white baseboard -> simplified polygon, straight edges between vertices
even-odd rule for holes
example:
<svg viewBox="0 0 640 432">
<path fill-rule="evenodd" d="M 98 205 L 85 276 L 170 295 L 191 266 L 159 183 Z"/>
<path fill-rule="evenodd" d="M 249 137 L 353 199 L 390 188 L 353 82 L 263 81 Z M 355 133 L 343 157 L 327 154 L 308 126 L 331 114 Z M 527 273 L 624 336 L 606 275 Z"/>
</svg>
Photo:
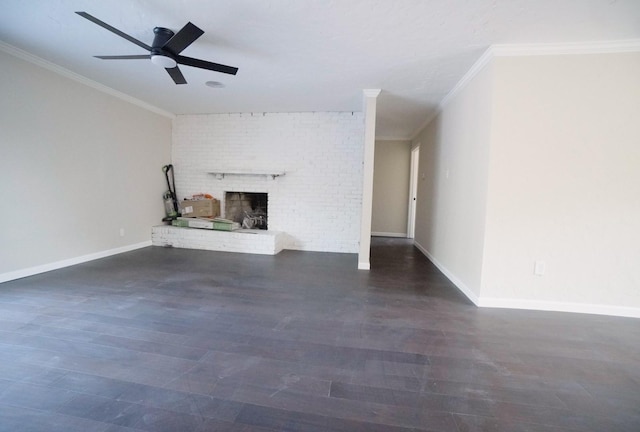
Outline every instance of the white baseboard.
<svg viewBox="0 0 640 432">
<path fill-rule="evenodd" d="M 418 242 L 414 240 L 414 244 L 437 268 L 470 300 L 477 306 L 479 306 L 479 299 L 477 295 L 467 286 L 443 265 L 434 257 L 422 246 Z"/>
<path fill-rule="evenodd" d="M 358 262 L 358 270 L 370 270 L 370 262 Z"/>
<path fill-rule="evenodd" d="M 419 243 L 414 241 L 414 245 L 466 296 L 477 306 L 483 308 L 500 308 L 563 312 L 592 314 L 623 317 L 640 318 L 640 308 L 607 305 L 546 301 L 522 299 L 492 298 L 477 296 L 461 281 L 445 267 L 440 263 L 423 247 Z"/>
<path fill-rule="evenodd" d="M 407 238 L 407 234 L 405 233 L 400 233 L 380 232 L 373 232 L 372 231 L 371 236 L 380 237 L 390 237 Z"/>
<path fill-rule="evenodd" d="M 151 240 L 117 248 L 81 256 L 42 265 L 27 268 L 15 271 L 0 274 L 0 283 L 18 279 L 62 268 L 67 267 L 126 252 L 146 247 L 151 246 Z"/>
<path fill-rule="evenodd" d="M 480 297 L 478 306 L 485 308 L 498 308 L 519 309 L 579 313 L 625 317 L 640 318 L 640 308 L 627 307 L 608 305 L 589 304 L 547 301 L 520 299 L 496 298 L 486 298 Z"/>
</svg>

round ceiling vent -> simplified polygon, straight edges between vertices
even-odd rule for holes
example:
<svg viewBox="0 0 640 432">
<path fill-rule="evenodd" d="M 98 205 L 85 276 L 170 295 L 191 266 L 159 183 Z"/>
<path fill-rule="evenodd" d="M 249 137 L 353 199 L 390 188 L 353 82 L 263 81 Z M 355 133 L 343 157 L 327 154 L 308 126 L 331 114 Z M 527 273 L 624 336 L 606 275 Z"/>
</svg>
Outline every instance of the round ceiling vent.
<svg viewBox="0 0 640 432">
<path fill-rule="evenodd" d="M 213 88 L 224 88 L 225 86 L 223 83 L 215 81 L 208 81 L 204 84 L 207 86 Z"/>
</svg>

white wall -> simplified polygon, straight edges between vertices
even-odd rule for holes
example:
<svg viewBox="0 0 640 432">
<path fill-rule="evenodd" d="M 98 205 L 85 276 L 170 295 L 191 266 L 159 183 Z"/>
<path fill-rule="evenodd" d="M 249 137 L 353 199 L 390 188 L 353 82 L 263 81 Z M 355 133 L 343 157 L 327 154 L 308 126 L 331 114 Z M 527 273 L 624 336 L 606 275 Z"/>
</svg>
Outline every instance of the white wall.
<svg viewBox="0 0 640 432">
<path fill-rule="evenodd" d="M 268 192 L 269 229 L 289 234 L 288 249 L 356 253 L 358 249 L 362 192 L 362 175 L 364 126 L 363 113 L 343 113 L 264 113 L 193 115 L 178 116 L 174 123 L 172 157 L 176 172 L 176 187 L 180 200 L 195 193 L 209 193 L 223 201 L 225 191 Z M 207 173 L 215 169 L 224 170 L 242 169 L 246 170 L 283 171 L 287 174 L 274 180 L 250 176 L 226 176 L 222 181 Z"/>
<path fill-rule="evenodd" d="M 415 244 L 475 302 L 480 294 L 483 252 L 490 137 L 491 133 L 491 99 L 492 81 L 491 66 L 488 65 L 475 75 L 467 85 L 450 99 L 435 119 L 415 138 L 414 143 L 421 142 L 416 217 Z"/>
<path fill-rule="evenodd" d="M 7 280 L 51 267 L 55 269 L 57 263 L 151 241 L 151 225 L 158 224 L 164 214 L 161 197 L 165 187 L 161 166 L 170 160 L 171 120 L 8 54 L 0 51 L 0 155 L 0 214 L 4 215 L 0 228 L 0 280 Z M 125 236 L 120 238 L 120 228 L 124 229 Z"/>
<path fill-rule="evenodd" d="M 409 196 L 409 185 L 411 150 L 410 141 L 375 141 L 375 152 L 373 194 L 372 231 L 373 235 L 405 237 L 407 232 L 407 227 Z"/>
<path fill-rule="evenodd" d="M 525 57 L 499 57 L 495 59 L 494 123 L 491 153 L 485 259 L 482 294 L 487 304 L 618 313 L 625 314 L 624 308 L 640 308 L 640 53 L 569 55 Z M 545 276 L 533 276 L 535 260 L 546 262 Z"/>
<path fill-rule="evenodd" d="M 416 233 L 416 243 L 467 296 L 480 306 L 558 310 L 640 317 L 640 126 L 640 53 L 627 53 L 552 55 L 493 57 L 464 85 L 458 88 L 438 115 L 416 138 L 422 145 Z M 536 260 L 545 264 L 545 275 L 533 275 Z"/>
</svg>

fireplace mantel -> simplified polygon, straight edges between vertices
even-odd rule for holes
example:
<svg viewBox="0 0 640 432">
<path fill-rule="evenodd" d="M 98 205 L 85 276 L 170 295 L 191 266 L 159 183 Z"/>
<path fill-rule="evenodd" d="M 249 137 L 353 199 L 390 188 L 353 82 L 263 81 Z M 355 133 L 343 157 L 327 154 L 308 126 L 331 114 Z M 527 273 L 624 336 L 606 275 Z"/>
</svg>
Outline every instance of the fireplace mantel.
<svg viewBox="0 0 640 432">
<path fill-rule="evenodd" d="M 273 180 L 278 177 L 285 175 L 285 172 L 281 171 L 254 170 L 228 169 L 226 170 L 212 170 L 207 172 L 210 174 L 215 175 L 217 179 L 222 180 L 225 176 L 229 175 L 240 176 L 265 176 Z"/>
</svg>

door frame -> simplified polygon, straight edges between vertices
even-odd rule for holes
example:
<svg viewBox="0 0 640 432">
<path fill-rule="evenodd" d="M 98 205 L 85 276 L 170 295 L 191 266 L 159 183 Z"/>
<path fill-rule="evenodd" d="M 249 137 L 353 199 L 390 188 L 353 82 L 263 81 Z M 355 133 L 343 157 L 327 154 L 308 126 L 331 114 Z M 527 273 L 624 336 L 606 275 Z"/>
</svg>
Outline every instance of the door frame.
<svg viewBox="0 0 640 432">
<path fill-rule="evenodd" d="M 417 195 L 419 172 L 419 161 L 420 143 L 418 143 L 411 149 L 410 172 L 409 198 L 407 229 L 407 238 L 415 238 L 415 230 L 417 199 Z"/>
</svg>

